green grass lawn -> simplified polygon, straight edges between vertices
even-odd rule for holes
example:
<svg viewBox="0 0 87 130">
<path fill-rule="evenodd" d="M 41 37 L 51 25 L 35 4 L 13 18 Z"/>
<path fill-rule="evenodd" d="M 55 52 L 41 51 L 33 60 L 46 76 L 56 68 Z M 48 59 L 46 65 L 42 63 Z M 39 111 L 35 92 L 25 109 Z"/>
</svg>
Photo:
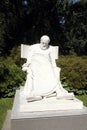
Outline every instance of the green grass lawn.
<svg viewBox="0 0 87 130">
<path fill-rule="evenodd" d="M 1 130 L 2 126 L 6 116 L 7 112 L 7 110 L 11 109 L 12 107 L 13 102 L 13 98 L 4 98 L 0 99 L 0 130 Z"/>
<path fill-rule="evenodd" d="M 84 105 L 87 106 L 87 95 L 82 95 L 80 96 L 75 96 L 79 99 L 82 100 Z"/>
<path fill-rule="evenodd" d="M 3 98 L 5 99 L 0 99 L 0 130 L 1 130 L 2 126 L 6 116 L 7 112 L 7 110 L 11 109 L 12 107 L 13 102 L 13 98 Z M 82 95 L 80 96 L 75 96 L 79 99 L 82 100 L 85 106 L 87 106 L 87 95 Z"/>
</svg>

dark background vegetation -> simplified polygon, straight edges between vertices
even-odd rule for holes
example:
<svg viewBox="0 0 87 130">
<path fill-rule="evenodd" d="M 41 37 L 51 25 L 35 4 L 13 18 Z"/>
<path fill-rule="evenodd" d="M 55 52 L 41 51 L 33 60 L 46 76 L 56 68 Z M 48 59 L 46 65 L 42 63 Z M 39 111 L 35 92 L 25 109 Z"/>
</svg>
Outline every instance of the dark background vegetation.
<svg viewBox="0 0 87 130">
<path fill-rule="evenodd" d="M 39 42 L 40 37 L 45 34 L 50 36 L 51 40 L 51 45 L 55 45 L 59 46 L 61 55 L 66 55 L 66 56 L 66 57 L 61 57 L 59 61 L 57 63 L 58 66 L 62 67 L 64 71 L 60 73 L 62 73 L 63 84 L 67 84 L 69 91 L 75 91 L 76 94 L 81 94 L 86 93 L 87 85 L 87 80 L 86 82 L 87 76 L 86 58 L 87 52 L 87 0 L 81 0 L 75 3 L 71 2 L 68 1 L 70 0 L 26 0 L 28 1 L 22 0 L 4 0 L 0 1 L 0 81 L 1 79 L 0 86 L 0 96 L 2 97 L 13 96 L 16 88 L 22 84 L 25 79 L 25 75 L 21 70 L 20 65 L 21 67 L 22 62 L 20 58 L 20 47 L 21 43 L 24 44 L 28 44 L 30 45 Z M 71 55 L 72 55 L 72 61 L 70 55 Z M 69 57 L 68 58 L 67 55 L 69 55 Z"/>
</svg>

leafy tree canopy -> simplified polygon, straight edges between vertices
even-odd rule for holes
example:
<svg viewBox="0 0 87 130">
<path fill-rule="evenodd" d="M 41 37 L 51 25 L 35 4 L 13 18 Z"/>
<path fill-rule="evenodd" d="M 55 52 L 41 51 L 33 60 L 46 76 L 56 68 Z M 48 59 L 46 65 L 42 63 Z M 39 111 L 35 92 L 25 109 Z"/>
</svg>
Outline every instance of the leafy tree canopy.
<svg viewBox="0 0 87 130">
<path fill-rule="evenodd" d="M 87 46 L 87 8 L 86 10 L 87 4 L 87 0 L 81 0 L 75 3 L 71 3 L 67 0 L 18 0 L 3 0 L 5 1 L 0 1 L 0 53 L 5 56 L 9 54 L 10 50 L 14 47 L 21 44 L 21 43 L 28 44 L 32 44 L 38 42 L 40 37 L 45 34 L 49 35 L 51 39 L 51 44 L 54 45 L 58 45 L 60 46 L 60 50 L 62 54 L 68 54 L 72 51 L 76 52 L 78 55 L 87 54 L 86 50 Z"/>
</svg>

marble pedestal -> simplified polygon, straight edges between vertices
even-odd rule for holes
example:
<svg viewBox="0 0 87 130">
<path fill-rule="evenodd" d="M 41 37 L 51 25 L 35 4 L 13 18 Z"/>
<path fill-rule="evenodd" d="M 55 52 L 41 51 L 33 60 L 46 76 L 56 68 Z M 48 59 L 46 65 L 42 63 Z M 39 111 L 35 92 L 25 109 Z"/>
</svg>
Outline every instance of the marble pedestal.
<svg viewBox="0 0 87 130">
<path fill-rule="evenodd" d="M 22 95 L 20 95 L 20 97 L 19 102 L 20 100 L 19 105 L 20 103 L 19 107 L 19 111 L 22 113 L 31 112 L 40 112 L 53 111 L 64 110 L 68 110 L 73 109 L 71 110 L 82 109 L 83 107 L 83 102 L 79 100 L 76 98 L 75 98 L 72 100 L 58 99 L 56 99 L 56 96 L 48 98 L 44 98 L 41 100 L 30 102 L 26 102 L 28 101 L 24 99 Z"/>
<path fill-rule="evenodd" d="M 67 109 L 62 108 L 61 110 L 59 106 L 58 108 L 58 104 L 54 105 L 55 103 L 55 102 L 51 104 L 50 105 L 50 101 L 48 101 L 48 105 L 47 107 L 45 103 L 44 106 L 43 103 L 41 105 L 40 101 L 35 104 L 34 103 L 32 104 L 31 102 L 31 106 L 32 106 L 31 108 L 29 103 L 24 106 L 24 104 L 22 107 L 22 101 L 20 101 L 19 91 L 17 91 L 16 94 L 12 111 L 11 116 L 11 130 L 87 130 L 87 108 L 83 107 L 83 106 L 82 102 L 76 99 L 75 100 L 75 104 L 71 104 L 73 105 L 72 108 L 70 103 L 71 102 L 66 102 L 66 106 L 68 109 Z M 61 104 L 59 100 L 60 106 L 64 107 L 63 106 L 63 100 Z M 77 101 L 77 106 L 80 105 L 74 109 L 74 108 Z M 53 104 L 54 106 L 51 108 L 50 108 Z M 44 104 L 45 102 L 45 100 L 43 100 Z M 42 110 L 41 108 L 42 106 Z M 49 107 L 49 111 L 48 109 Z M 68 106 L 67 104 L 68 103 Z M 57 109 L 54 109 L 55 108 Z"/>
</svg>

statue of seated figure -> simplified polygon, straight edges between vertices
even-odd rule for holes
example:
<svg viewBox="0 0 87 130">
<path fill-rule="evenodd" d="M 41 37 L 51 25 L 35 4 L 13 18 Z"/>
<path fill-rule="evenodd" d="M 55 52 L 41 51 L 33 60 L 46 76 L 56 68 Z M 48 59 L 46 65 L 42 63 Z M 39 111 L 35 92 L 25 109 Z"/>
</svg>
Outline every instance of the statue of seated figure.
<svg viewBox="0 0 87 130">
<path fill-rule="evenodd" d="M 53 46 L 49 45 L 50 41 L 50 38 L 47 36 L 45 35 L 41 37 L 40 42 L 39 44 L 36 44 L 29 46 L 29 48 L 27 56 L 27 62 L 22 66 L 22 70 L 25 71 L 27 71 L 27 75 L 26 82 L 24 88 L 22 92 L 23 95 L 26 100 L 31 102 L 32 101 L 40 100 L 44 98 L 45 97 L 50 98 L 52 96 L 56 96 L 56 99 L 66 98 L 67 99 L 73 99 L 74 96 L 73 93 L 69 93 L 62 87 L 60 79 L 60 68 L 56 66 L 55 57 L 53 55 Z"/>
</svg>

